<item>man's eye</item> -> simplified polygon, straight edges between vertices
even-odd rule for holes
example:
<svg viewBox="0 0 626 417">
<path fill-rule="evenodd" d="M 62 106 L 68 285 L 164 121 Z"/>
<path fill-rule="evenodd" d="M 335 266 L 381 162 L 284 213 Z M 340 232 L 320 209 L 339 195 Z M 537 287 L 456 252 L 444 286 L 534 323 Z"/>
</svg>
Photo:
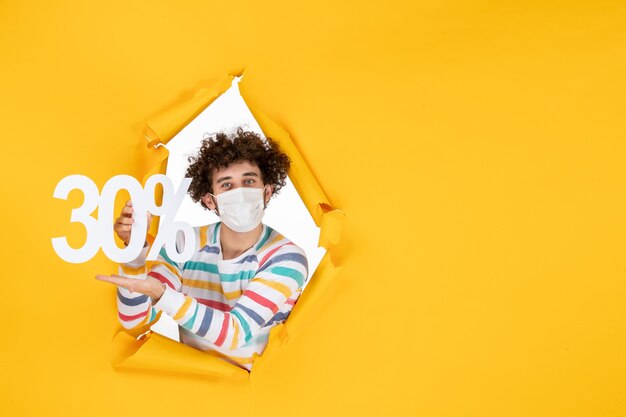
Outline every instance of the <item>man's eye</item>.
<svg viewBox="0 0 626 417">
<path fill-rule="evenodd" d="M 225 188 L 230 187 L 231 184 L 229 183 L 222 183 L 222 188 Z"/>
<path fill-rule="evenodd" d="M 244 182 L 246 182 L 246 184 L 253 184 L 255 182 L 254 179 L 248 179 Z"/>
</svg>

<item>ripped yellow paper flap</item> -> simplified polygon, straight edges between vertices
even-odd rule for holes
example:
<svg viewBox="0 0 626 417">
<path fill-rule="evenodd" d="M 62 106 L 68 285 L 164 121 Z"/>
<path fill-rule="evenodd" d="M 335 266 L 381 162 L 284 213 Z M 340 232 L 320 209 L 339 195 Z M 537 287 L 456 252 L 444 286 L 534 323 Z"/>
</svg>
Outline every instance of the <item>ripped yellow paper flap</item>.
<svg viewBox="0 0 626 417">
<path fill-rule="evenodd" d="M 286 323 L 289 337 L 295 336 L 308 327 L 308 325 L 317 315 L 317 311 L 324 306 L 324 299 L 330 297 L 334 289 L 331 286 L 342 267 L 332 264 L 330 257 L 330 252 L 327 252 L 318 266 L 310 282 L 294 307 Z"/>
<path fill-rule="evenodd" d="M 261 112 L 257 110 L 254 106 L 248 105 L 248 107 L 264 133 L 266 137 L 269 137 L 276 141 L 284 152 L 288 155 L 292 162 L 289 172 L 289 176 L 300 197 L 311 214 L 314 219 L 316 224 L 320 226 L 322 211 L 321 204 L 331 207 L 325 194 L 287 132 Z M 243 93 L 245 90 L 242 81 L 240 89 L 245 102 L 246 97 Z"/>
<path fill-rule="evenodd" d="M 240 74 L 230 74 L 222 77 L 213 85 L 207 88 L 203 88 L 198 90 L 191 99 L 184 101 L 173 107 L 152 117 L 146 121 L 146 137 L 149 141 L 148 146 L 156 146 L 157 143 L 166 144 L 178 133 L 206 108 L 218 97 L 230 88 L 233 79 Z"/>
<path fill-rule="evenodd" d="M 330 254 L 333 246 L 339 243 L 344 212 L 333 207 L 288 133 L 283 128 L 250 104 L 242 93 L 245 101 L 266 136 L 275 140 L 292 161 L 289 176 L 300 197 L 320 230 L 319 245 L 327 249 L 326 253 L 285 323 L 276 326 L 271 330 L 268 344 L 262 355 L 255 359 L 252 369 L 252 375 L 268 368 L 273 359 L 280 356 L 290 337 L 302 331 L 315 316 L 315 312 L 323 303 L 323 298 L 331 295 L 331 285 L 340 268 L 332 264 Z M 206 352 L 200 351 L 152 332 L 144 336 L 142 340 L 136 340 L 137 332 L 120 328 L 113 341 L 111 363 L 116 368 L 189 374 L 238 378 L 249 375 L 247 371 Z M 166 143 L 231 86 L 234 75 L 223 76 L 214 86 L 199 90 L 192 98 L 146 121 L 146 134 L 152 152 L 148 158 L 155 164 L 144 177 L 143 182 L 150 176 L 158 173 L 166 174 L 168 151 L 164 146 L 156 146 Z M 153 222 L 148 233 L 155 237 L 158 230 L 157 222 Z M 162 193 L 154 197 L 161 203 Z"/>
<path fill-rule="evenodd" d="M 280 353 L 288 341 L 289 337 L 287 330 L 286 323 L 277 325 L 271 329 L 267 345 L 261 356 L 255 359 L 252 370 L 250 373 L 250 377 L 259 373 L 266 368 L 266 364 L 272 362 L 273 358 L 280 356 Z"/>
<path fill-rule="evenodd" d="M 124 332 L 118 332 L 113 339 L 113 354 L 111 358 L 112 365 L 117 369 L 129 369 L 159 372 L 169 372 L 183 374 L 216 377 L 225 377 L 233 379 L 247 379 L 249 375 L 248 371 L 233 365 L 221 359 L 153 332 L 148 333 L 139 340 Z"/>
<path fill-rule="evenodd" d="M 318 245 L 330 250 L 332 246 L 336 245 L 340 242 L 342 221 L 345 214 L 341 210 L 333 209 L 322 214 L 320 225 L 320 232 L 319 243 Z"/>
<path fill-rule="evenodd" d="M 266 136 L 275 140 L 292 161 L 289 176 L 300 197 L 320 230 L 319 246 L 329 249 L 338 243 L 340 238 L 341 222 L 344 213 L 340 210 L 333 208 L 323 190 L 314 176 L 311 170 L 297 148 L 289 134 L 280 126 L 260 111 L 247 99 L 245 84 L 242 80 L 240 84 L 240 92 L 252 114 Z"/>
</svg>

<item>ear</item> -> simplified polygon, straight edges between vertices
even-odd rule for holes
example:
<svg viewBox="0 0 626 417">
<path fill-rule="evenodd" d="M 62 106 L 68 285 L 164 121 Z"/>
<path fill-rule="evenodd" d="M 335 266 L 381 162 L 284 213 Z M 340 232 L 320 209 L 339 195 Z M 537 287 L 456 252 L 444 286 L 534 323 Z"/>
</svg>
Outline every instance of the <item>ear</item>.
<svg viewBox="0 0 626 417">
<path fill-rule="evenodd" d="M 213 199 L 210 194 L 206 193 L 203 197 L 201 197 L 202 202 L 211 210 L 215 210 L 216 207 L 214 202 Z"/>
<path fill-rule="evenodd" d="M 267 185 L 264 189 L 264 197 L 265 205 L 267 205 L 273 194 L 274 186 L 272 185 Z"/>
</svg>

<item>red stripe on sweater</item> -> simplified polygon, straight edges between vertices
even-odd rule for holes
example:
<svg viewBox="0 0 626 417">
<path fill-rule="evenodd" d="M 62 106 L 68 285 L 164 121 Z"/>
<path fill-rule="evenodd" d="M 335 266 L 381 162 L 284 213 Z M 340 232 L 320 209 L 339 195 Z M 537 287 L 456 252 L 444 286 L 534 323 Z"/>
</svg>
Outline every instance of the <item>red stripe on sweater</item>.
<svg viewBox="0 0 626 417">
<path fill-rule="evenodd" d="M 293 245 L 295 244 L 291 242 L 287 242 L 289 243 L 284 244 L 273 249 L 266 254 L 259 263 L 259 267 L 260 269 L 267 260 L 270 257 L 277 251 L 284 246 L 289 245 Z"/>
<path fill-rule="evenodd" d="M 253 291 L 249 290 L 246 290 L 244 294 L 246 296 L 257 303 L 265 307 L 270 309 L 273 313 L 277 313 L 278 309 L 277 305 L 270 300 Z"/>
<path fill-rule="evenodd" d="M 148 276 L 150 276 L 154 278 L 167 285 L 173 289 L 175 289 L 174 285 L 164 276 L 157 272 L 153 271 L 152 271 L 148 273 Z"/>
<path fill-rule="evenodd" d="M 227 304 L 212 300 L 197 298 L 196 299 L 197 301 L 202 304 L 209 307 L 222 311 L 230 311 L 231 307 Z"/>
<path fill-rule="evenodd" d="M 220 346 L 224 343 L 226 337 L 227 331 L 229 324 L 230 313 L 225 313 L 224 315 L 224 319 L 220 333 L 216 341 L 215 340 L 215 345 Z"/>
<path fill-rule="evenodd" d="M 148 312 L 148 310 L 144 311 L 144 312 L 134 315 L 131 316 L 122 314 L 123 313 L 118 312 L 118 315 L 122 320 L 127 322 L 130 321 L 146 316 Z"/>
</svg>

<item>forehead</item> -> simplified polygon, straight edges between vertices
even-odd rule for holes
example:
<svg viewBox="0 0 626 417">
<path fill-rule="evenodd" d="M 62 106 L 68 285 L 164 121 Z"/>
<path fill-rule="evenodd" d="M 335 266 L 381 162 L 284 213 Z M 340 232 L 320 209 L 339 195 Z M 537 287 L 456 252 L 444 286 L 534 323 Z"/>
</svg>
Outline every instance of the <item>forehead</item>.
<svg viewBox="0 0 626 417">
<path fill-rule="evenodd" d="M 260 170 L 256 164 L 248 161 L 242 161 L 240 162 L 235 162 L 224 168 L 217 168 L 213 170 L 212 181 L 215 184 L 219 179 L 224 177 L 239 178 L 243 176 L 247 173 L 253 172 L 260 176 Z"/>
</svg>

